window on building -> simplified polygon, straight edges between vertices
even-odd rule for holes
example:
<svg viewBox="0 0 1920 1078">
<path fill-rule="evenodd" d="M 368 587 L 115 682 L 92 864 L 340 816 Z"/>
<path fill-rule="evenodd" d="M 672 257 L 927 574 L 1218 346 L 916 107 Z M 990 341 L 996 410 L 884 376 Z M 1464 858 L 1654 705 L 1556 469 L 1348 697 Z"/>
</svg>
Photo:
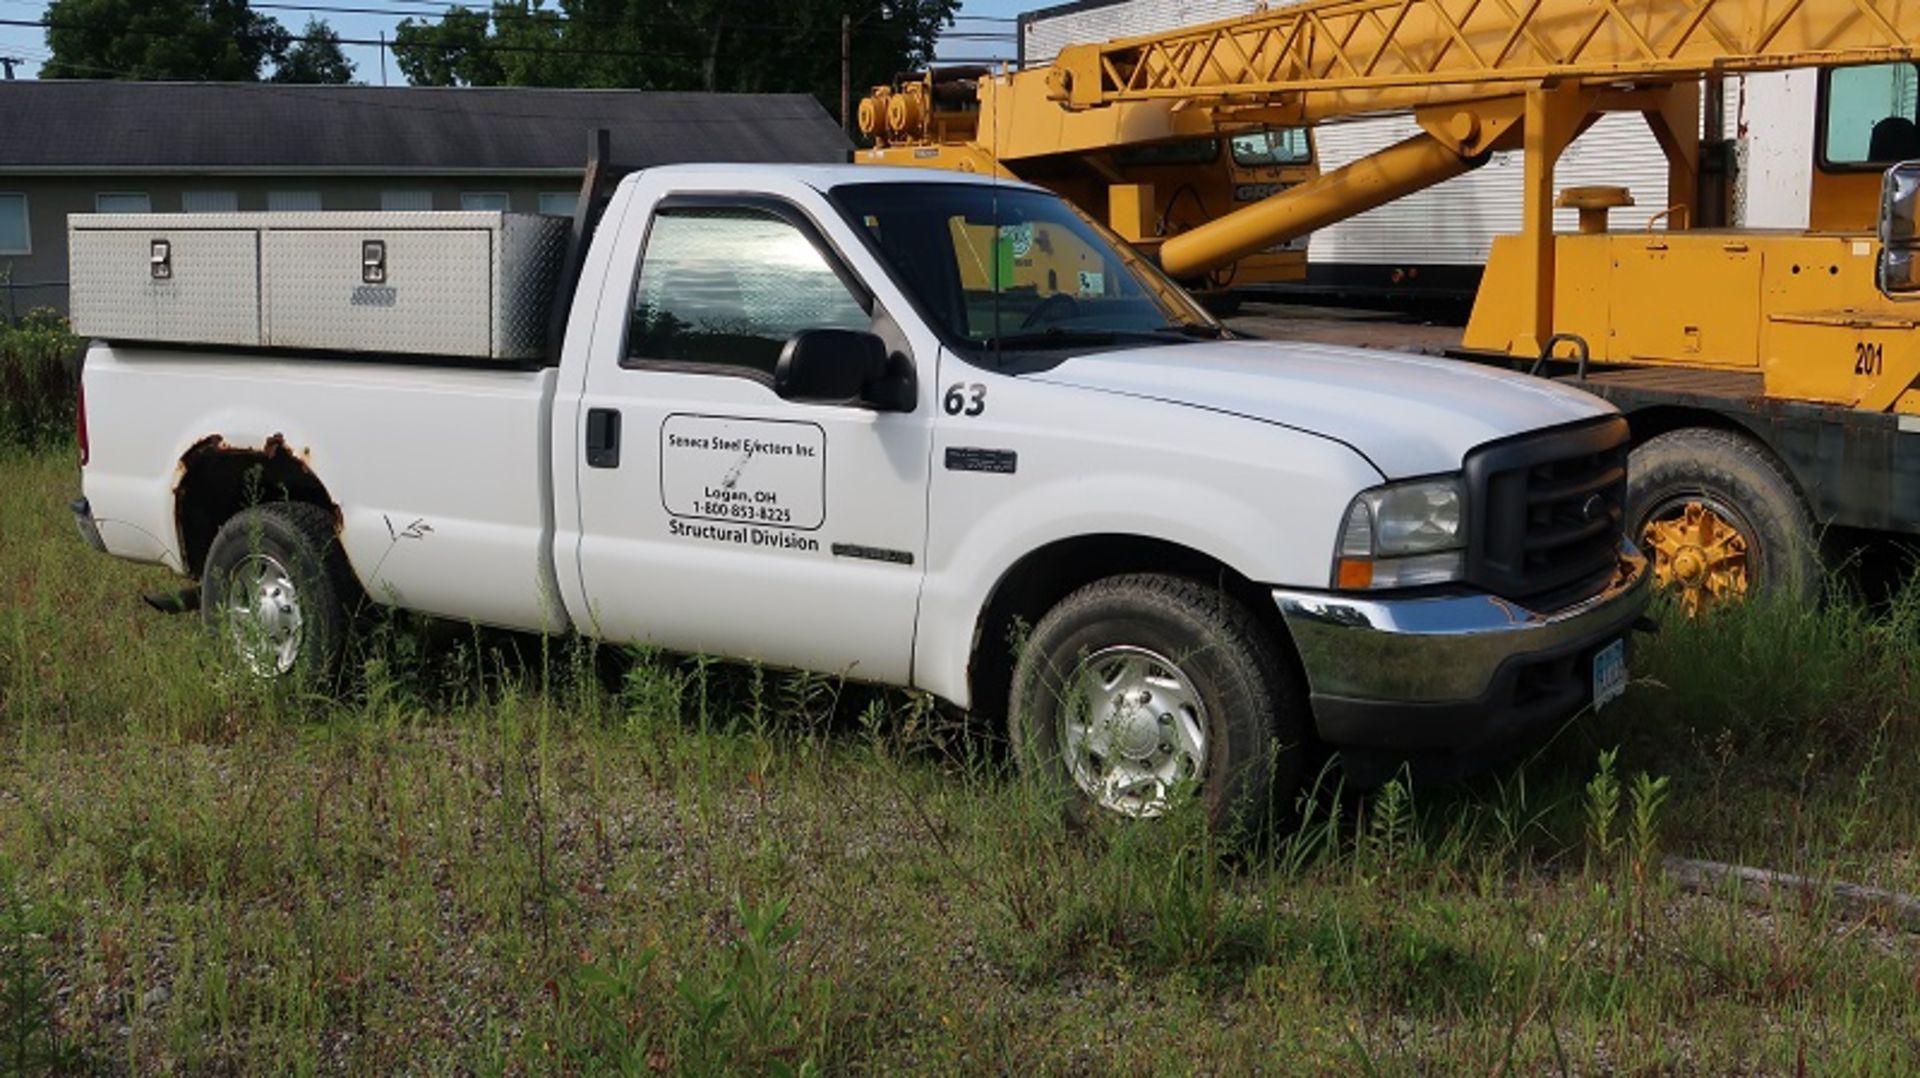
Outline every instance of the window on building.
<svg viewBox="0 0 1920 1078">
<path fill-rule="evenodd" d="M 27 196 L 19 193 L 0 193 L 0 255 L 25 255 L 31 253 L 31 243 Z"/>
<path fill-rule="evenodd" d="M 571 217 L 576 209 L 578 193 L 573 191 L 548 191 L 539 193 L 538 210 L 539 214 Z"/>
<path fill-rule="evenodd" d="M 101 213 L 144 213 L 151 212 L 151 204 L 149 195 L 142 192 L 113 192 L 109 193 L 96 193 L 95 210 Z"/>
<path fill-rule="evenodd" d="M 189 190 L 182 193 L 182 211 L 192 213 L 214 213 L 235 212 L 238 208 L 237 192 L 231 191 L 207 190 Z"/>
<path fill-rule="evenodd" d="M 462 210 L 473 211 L 491 211 L 504 212 L 510 209 L 509 195 L 505 192 L 462 192 L 460 198 Z"/>
<path fill-rule="evenodd" d="M 1825 164 L 1843 167 L 1881 167 L 1920 156 L 1920 126 L 1916 122 L 1916 92 L 1920 87 L 1920 66 L 1905 62 L 1836 68 L 1827 73 L 1822 155 Z"/>
<path fill-rule="evenodd" d="M 379 198 L 382 211 L 433 211 L 433 198 L 431 190 L 409 189 L 383 190 Z"/>
<path fill-rule="evenodd" d="M 627 352 L 629 363 L 655 361 L 749 369 L 770 378 L 786 339 L 806 328 L 870 329 L 871 320 L 863 304 L 851 294 L 821 250 L 795 226 L 767 212 L 747 208 L 668 210 L 657 215 L 650 229 L 636 287 Z"/>
<path fill-rule="evenodd" d="M 271 211 L 293 212 L 304 211 L 317 211 L 322 209 L 322 200 L 319 191 L 292 190 L 268 191 L 267 200 L 267 208 Z"/>
<path fill-rule="evenodd" d="M 1270 127 L 1254 132 L 1236 135 L 1231 138 L 1231 150 L 1235 163 L 1247 167 L 1275 166 L 1307 164 L 1313 159 L 1307 130 L 1302 128 Z"/>
</svg>

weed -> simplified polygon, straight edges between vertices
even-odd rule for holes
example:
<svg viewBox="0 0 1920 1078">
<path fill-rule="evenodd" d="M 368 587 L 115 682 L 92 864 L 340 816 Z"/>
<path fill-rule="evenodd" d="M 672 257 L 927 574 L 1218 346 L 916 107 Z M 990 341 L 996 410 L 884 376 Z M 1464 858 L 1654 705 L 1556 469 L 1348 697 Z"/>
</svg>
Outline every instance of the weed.
<svg viewBox="0 0 1920 1078">
<path fill-rule="evenodd" d="M 53 917 L 45 907 L 30 900 L 5 862 L 0 860 L 0 1075 L 64 1074 L 78 1069 L 80 1050 L 57 1027 L 53 982 L 45 972 L 48 957 L 46 939 L 53 926 Z"/>
<path fill-rule="evenodd" d="M 780 1074 L 812 1074 L 818 1068 L 810 1049 L 810 1021 L 822 1003 L 823 986 L 796 974 L 786 953 L 800 932 L 788 919 L 789 899 L 780 899 L 750 906 L 736 897 L 735 910 L 740 922 L 740 935 L 722 950 L 717 962 L 682 975 L 673 988 L 682 1022 L 676 1042 L 680 1072 L 698 1075 L 730 1073 L 743 1069 Z"/>
<path fill-rule="evenodd" d="M 1662 806 L 1667 802 L 1669 781 L 1667 777 L 1652 777 L 1645 772 L 1638 772 L 1629 791 L 1630 820 L 1628 841 L 1631 852 L 1633 874 L 1636 881 L 1644 881 L 1650 868 L 1658 857 L 1658 819 Z"/>
<path fill-rule="evenodd" d="M 1620 801 L 1620 785 L 1614 769 L 1619 750 L 1615 748 L 1602 751 L 1599 755 L 1597 769 L 1585 787 L 1585 814 L 1588 840 L 1593 853 L 1603 860 L 1610 860 L 1619 842 L 1615 829 Z"/>
<path fill-rule="evenodd" d="M 15 327 L 0 319 L 0 447 L 42 447 L 59 445 L 71 436 L 74 426 L 78 340 L 69 333 L 65 322 L 49 309 L 29 311 Z"/>
</svg>

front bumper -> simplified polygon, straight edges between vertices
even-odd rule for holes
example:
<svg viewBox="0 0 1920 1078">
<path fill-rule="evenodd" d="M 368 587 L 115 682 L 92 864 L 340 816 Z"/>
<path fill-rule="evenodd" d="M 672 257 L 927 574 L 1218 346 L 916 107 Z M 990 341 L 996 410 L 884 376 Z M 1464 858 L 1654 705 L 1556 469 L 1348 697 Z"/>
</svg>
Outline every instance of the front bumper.
<svg viewBox="0 0 1920 1078">
<path fill-rule="evenodd" d="M 1600 593 L 1556 611 L 1539 612 L 1488 594 L 1393 599 L 1275 589 L 1273 596 L 1295 641 L 1309 683 L 1318 733 L 1325 743 L 1344 749 L 1469 751 L 1519 739 L 1526 729 L 1570 718 L 1592 700 L 1592 657 L 1635 627 L 1652 596 L 1647 560 L 1624 541 L 1616 576 Z"/>
</svg>

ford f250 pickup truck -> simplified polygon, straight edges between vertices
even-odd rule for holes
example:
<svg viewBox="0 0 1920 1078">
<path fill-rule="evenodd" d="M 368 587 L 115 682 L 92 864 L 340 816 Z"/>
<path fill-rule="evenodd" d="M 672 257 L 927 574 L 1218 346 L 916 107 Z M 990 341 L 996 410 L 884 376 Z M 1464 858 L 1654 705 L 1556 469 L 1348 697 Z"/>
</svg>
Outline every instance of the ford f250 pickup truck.
<svg viewBox="0 0 1920 1078">
<path fill-rule="evenodd" d="M 632 174 L 577 220 L 563 334 L 546 360 L 452 359 L 309 347 L 292 285 L 267 280 L 230 330 L 265 347 L 193 344 L 193 327 L 233 314 L 237 292 L 186 294 L 204 238 L 143 239 L 161 218 L 121 221 L 146 290 L 127 312 L 173 326 L 169 345 L 90 328 L 114 298 L 90 293 L 76 230 L 76 323 L 96 338 L 83 363 L 81 532 L 100 550 L 197 577 L 203 618 L 259 676 L 323 675 L 341 660 L 355 605 L 366 601 L 491 626 L 650 645 L 921 689 L 962 708 L 1005 715 L 1019 759 L 1067 793 L 1124 816 L 1155 816 L 1188 790 L 1223 824 L 1291 797 L 1315 743 L 1361 760 L 1491 753 L 1618 695 L 1626 686 L 1625 639 L 1649 598 L 1645 562 L 1621 534 L 1627 425 L 1609 404 L 1549 381 L 1422 357 L 1235 339 L 1149 264 L 1049 192 L 922 169 L 670 166 Z M 344 244 L 353 286 L 336 327 L 459 284 L 444 263 L 401 265 L 398 239 Z M 234 250 L 296 253 L 276 274 L 324 276 L 335 243 L 299 256 L 310 215 Z"/>
</svg>

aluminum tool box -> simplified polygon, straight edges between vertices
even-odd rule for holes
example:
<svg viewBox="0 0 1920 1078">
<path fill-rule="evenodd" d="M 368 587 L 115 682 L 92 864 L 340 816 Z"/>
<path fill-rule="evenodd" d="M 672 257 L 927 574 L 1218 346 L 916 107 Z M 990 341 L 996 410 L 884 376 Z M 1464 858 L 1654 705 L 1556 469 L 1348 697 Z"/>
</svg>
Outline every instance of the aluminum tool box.
<svg viewBox="0 0 1920 1078">
<path fill-rule="evenodd" d="M 570 227 L 565 218 L 496 212 L 267 212 L 204 214 L 76 214 L 69 218 L 71 316 L 76 333 L 105 339 L 333 352 L 356 352 L 515 360 L 538 359 L 545 351 L 548 317 Z"/>
</svg>

